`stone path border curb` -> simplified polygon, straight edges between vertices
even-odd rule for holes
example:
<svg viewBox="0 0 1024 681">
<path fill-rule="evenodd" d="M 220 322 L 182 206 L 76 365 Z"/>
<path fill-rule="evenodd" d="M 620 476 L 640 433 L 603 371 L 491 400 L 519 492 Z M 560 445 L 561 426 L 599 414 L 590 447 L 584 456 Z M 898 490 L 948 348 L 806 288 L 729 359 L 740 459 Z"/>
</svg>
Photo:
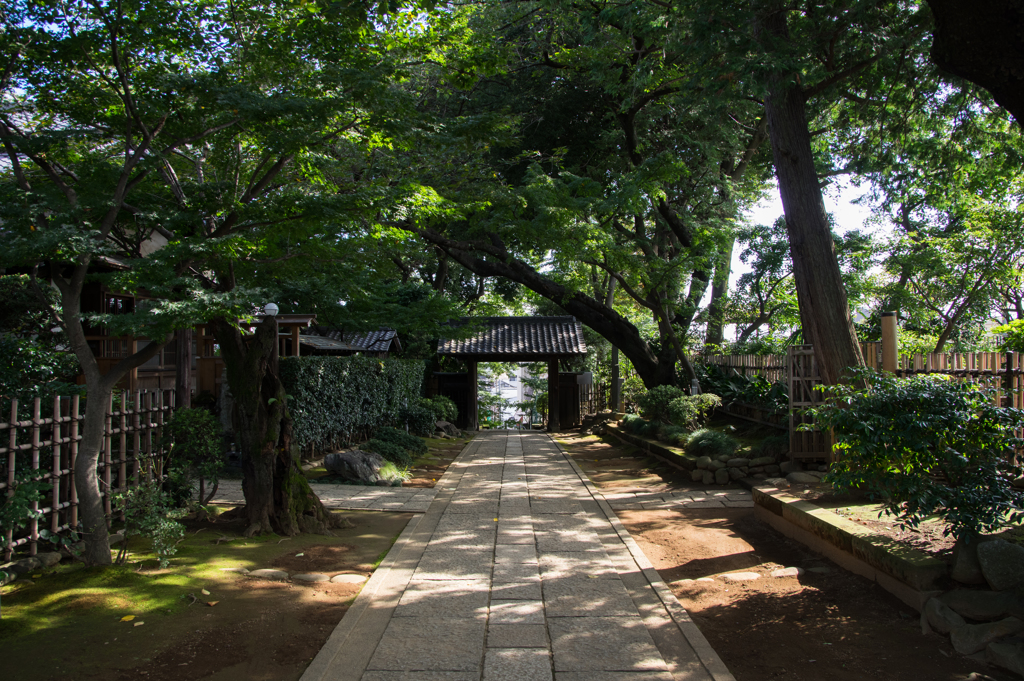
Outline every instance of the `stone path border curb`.
<svg viewBox="0 0 1024 681">
<path fill-rule="evenodd" d="M 622 542 L 624 543 L 649 584 L 656 593 L 678 628 L 715 681 L 736 681 L 734 677 L 666 584 L 613 511 L 612 507 L 599 490 L 559 442 L 553 441 L 598 503 Z"/>
</svg>

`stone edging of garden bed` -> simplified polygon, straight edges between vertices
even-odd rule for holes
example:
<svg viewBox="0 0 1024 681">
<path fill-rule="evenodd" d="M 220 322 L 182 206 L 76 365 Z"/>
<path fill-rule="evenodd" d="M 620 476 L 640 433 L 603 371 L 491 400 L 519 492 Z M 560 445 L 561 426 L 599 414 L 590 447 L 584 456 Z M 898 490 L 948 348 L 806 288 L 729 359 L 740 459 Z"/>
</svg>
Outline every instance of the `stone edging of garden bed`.
<svg viewBox="0 0 1024 681">
<path fill-rule="evenodd" d="M 624 442 L 638 447 L 662 460 L 666 463 L 681 470 L 692 471 L 696 468 L 696 457 L 689 456 L 680 450 L 664 445 L 652 440 L 629 433 L 617 425 L 609 422 L 604 424 L 604 430 Z"/>
<path fill-rule="evenodd" d="M 752 490 L 755 516 L 783 534 L 804 544 L 844 568 L 874 581 L 908 605 L 921 612 L 930 598 L 941 593 L 940 581 L 949 573 L 947 564 L 922 552 L 899 544 L 886 537 L 873 533 L 859 525 L 834 513 L 752 478 L 744 478 L 736 482 Z M 696 468 L 696 459 L 679 450 L 627 432 L 616 424 L 606 422 L 604 431 L 625 442 L 638 447 L 677 469 L 690 472 Z"/>
<path fill-rule="evenodd" d="M 785 491 L 748 479 L 740 482 L 752 489 L 755 516 L 790 538 L 797 540 L 846 569 L 874 581 L 908 605 L 921 612 L 927 600 L 941 592 L 940 581 L 949 573 L 946 563 L 921 551 L 901 545 L 886 537 L 876 534 L 837 514 L 789 494 Z"/>
</svg>

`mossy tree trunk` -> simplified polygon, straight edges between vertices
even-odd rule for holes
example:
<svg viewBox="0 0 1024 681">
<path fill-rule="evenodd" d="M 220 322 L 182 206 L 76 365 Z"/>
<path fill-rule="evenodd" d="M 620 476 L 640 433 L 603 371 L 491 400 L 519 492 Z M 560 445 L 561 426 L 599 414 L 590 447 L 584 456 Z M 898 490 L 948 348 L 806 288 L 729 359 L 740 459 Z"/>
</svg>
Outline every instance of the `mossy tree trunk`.
<svg viewBox="0 0 1024 681">
<path fill-rule="evenodd" d="M 278 326 L 275 319 L 268 317 L 256 327 L 255 335 L 246 336 L 224 319 L 214 321 L 213 328 L 227 371 L 227 377 L 234 399 L 234 422 L 243 471 L 243 493 L 245 498 L 246 536 L 270 532 L 291 536 L 302 532 L 323 533 L 346 524 L 343 519 L 328 512 L 310 488 L 300 466 L 298 448 L 292 446 L 292 422 L 288 411 L 286 394 L 277 367 Z"/>
</svg>

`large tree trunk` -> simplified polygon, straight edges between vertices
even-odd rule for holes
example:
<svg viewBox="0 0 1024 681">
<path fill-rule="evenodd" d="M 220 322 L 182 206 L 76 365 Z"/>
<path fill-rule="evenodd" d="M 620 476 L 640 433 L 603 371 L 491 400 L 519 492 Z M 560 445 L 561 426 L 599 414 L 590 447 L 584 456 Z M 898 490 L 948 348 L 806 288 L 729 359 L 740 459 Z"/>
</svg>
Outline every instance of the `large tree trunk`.
<svg viewBox="0 0 1024 681">
<path fill-rule="evenodd" d="M 1020 124 L 1024 126 L 1024 0 L 975 0 L 971 2 L 960 0 L 926 0 L 935 18 L 934 38 L 931 57 L 939 67 L 955 75 L 966 79 L 988 90 L 999 104 L 1008 110 Z"/>
<path fill-rule="evenodd" d="M 814 163 L 805 108 L 805 97 L 794 73 L 777 69 L 768 78 L 768 94 L 765 103 L 770 138 L 779 188 L 784 210 L 794 269 L 794 277 L 804 338 L 813 345 L 822 381 L 829 386 L 839 383 L 849 367 L 863 366 L 863 358 L 849 311 L 846 293 L 842 280 Z M 763 39 L 788 41 L 786 10 L 777 9 L 763 14 L 760 20 Z"/>
<path fill-rule="evenodd" d="M 347 526 L 347 521 L 328 512 L 310 488 L 299 463 L 299 450 L 291 444 L 292 431 L 285 390 L 277 370 L 276 351 L 278 340 L 278 325 L 274 318 L 266 317 L 252 337 L 245 337 L 233 325 L 222 319 L 213 322 L 214 334 L 220 347 L 234 401 L 238 443 L 243 469 L 243 492 L 246 502 L 244 512 L 248 523 L 245 536 L 271 532 L 292 536 L 301 532 L 328 533 L 331 528 Z"/>
</svg>

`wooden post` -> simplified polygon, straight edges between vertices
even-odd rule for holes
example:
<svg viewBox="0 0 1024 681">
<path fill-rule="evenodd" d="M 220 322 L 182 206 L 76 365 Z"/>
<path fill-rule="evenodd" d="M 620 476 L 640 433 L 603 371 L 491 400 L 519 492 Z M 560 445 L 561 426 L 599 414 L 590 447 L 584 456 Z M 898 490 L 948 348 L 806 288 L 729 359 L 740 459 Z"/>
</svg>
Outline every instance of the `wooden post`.
<svg viewBox="0 0 1024 681">
<path fill-rule="evenodd" d="M 611 411 L 619 413 L 623 412 L 622 397 L 622 388 L 623 382 L 620 376 L 619 353 L 618 348 L 613 346 L 612 353 L 612 373 L 611 396 L 611 403 L 610 407 Z"/>
<path fill-rule="evenodd" d="M 175 388 L 177 405 L 191 406 L 192 380 L 192 359 L 193 329 L 179 329 L 176 333 L 176 350 L 175 361 L 176 371 Z"/>
<path fill-rule="evenodd" d="M 887 372 L 895 374 L 897 367 L 897 319 L 896 312 L 881 312 L 882 352 L 882 369 Z"/>
<path fill-rule="evenodd" d="M 468 383 L 467 398 L 467 430 L 474 431 L 478 430 L 479 426 L 478 419 L 478 405 L 477 362 L 471 359 L 467 361 L 467 379 Z"/>
<path fill-rule="evenodd" d="M 291 330 L 292 346 L 292 351 L 291 355 L 295 357 L 300 357 L 300 326 L 296 324 L 292 326 Z"/>
<path fill-rule="evenodd" d="M 557 359 L 550 359 L 548 365 L 548 431 L 552 432 L 556 432 L 560 430 L 559 408 L 559 371 Z"/>
</svg>

